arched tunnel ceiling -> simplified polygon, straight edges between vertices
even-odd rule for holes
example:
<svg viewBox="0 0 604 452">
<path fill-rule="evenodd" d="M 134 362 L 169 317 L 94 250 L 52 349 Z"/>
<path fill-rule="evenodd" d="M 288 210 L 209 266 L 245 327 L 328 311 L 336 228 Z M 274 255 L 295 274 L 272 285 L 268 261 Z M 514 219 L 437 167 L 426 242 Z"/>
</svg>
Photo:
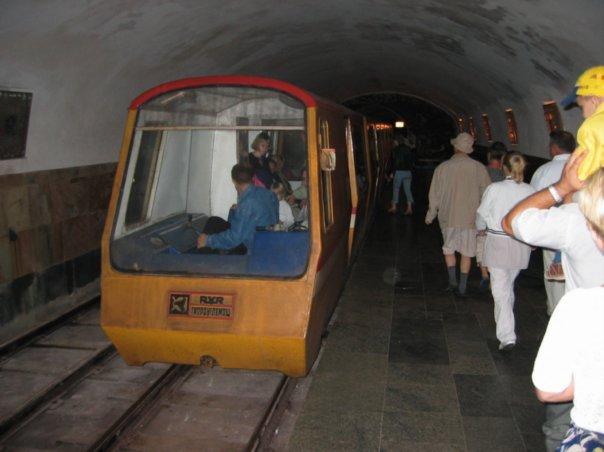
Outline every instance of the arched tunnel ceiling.
<svg viewBox="0 0 604 452">
<path fill-rule="evenodd" d="M 546 132 L 540 108 L 544 100 L 561 98 L 584 68 L 604 62 L 602 21 L 604 4 L 601 0 L 323 0 L 307 1 L 91 0 L 83 2 L 72 0 L 20 1 L 0 0 L 0 87 L 24 89 L 34 93 L 26 161 L 0 162 L 0 172 L 19 172 L 49 167 L 48 153 L 55 153 L 54 166 L 63 167 L 115 160 L 128 101 L 144 89 L 168 80 L 190 76 L 225 73 L 242 73 L 263 75 L 287 80 L 338 102 L 371 92 L 401 92 L 429 100 L 453 114 L 480 115 L 482 111 L 490 114 L 495 134 L 504 134 L 503 111 L 507 106 L 515 109 L 525 152 L 543 156 Z M 567 129 L 575 128 L 580 116 L 573 112 L 565 118 Z"/>
</svg>

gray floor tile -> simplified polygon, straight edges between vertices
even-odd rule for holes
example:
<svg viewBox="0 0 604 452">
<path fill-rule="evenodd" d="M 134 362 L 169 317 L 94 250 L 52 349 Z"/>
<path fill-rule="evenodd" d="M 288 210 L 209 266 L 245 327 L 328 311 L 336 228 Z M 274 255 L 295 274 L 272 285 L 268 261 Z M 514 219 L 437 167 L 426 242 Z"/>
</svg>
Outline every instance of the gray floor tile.
<svg viewBox="0 0 604 452">
<path fill-rule="evenodd" d="M 462 420 L 460 416 L 456 415 L 428 412 L 429 413 L 415 412 L 385 412 L 383 417 L 382 430 L 381 447 L 385 450 L 402 450 L 397 448 L 397 445 L 409 441 L 423 443 L 442 443 L 463 446 L 465 443 Z"/>
<path fill-rule="evenodd" d="M 393 362 L 423 363 L 430 364 L 449 364 L 449 358 L 442 323 L 436 320 L 408 319 L 396 319 L 393 323 L 390 342 L 389 355 L 389 360 Z"/>
<path fill-rule="evenodd" d="M 409 363 L 388 362 L 388 381 L 434 385 L 447 385 L 454 384 L 454 380 L 449 366 L 444 365 Z"/>
<path fill-rule="evenodd" d="M 454 375 L 462 415 L 467 416 L 482 416 L 505 417 L 512 417 L 506 396 L 506 392 L 496 376 L 476 375 Z"/>
<path fill-rule="evenodd" d="M 371 378 L 380 380 L 384 379 L 388 368 L 388 359 L 386 354 L 378 354 L 351 352 L 345 352 L 333 347 L 326 346 L 322 353 L 317 373 L 342 373 L 358 375 L 362 375 L 366 378 Z"/>
<path fill-rule="evenodd" d="M 304 404 L 304 411 L 323 411 L 330 410 L 344 412 L 357 412 L 380 411 L 383 407 L 386 382 L 385 376 L 380 380 L 374 380 L 366 377 L 362 374 L 346 375 L 335 373 L 323 373 L 315 375 Z"/>
<path fill-rule="evenodd" d="M 372 326 L 355 324 L 336 323 L 330 331 L 327 341 L 329 348 L 337 349 L 346 352 L 384 354 L 388 352 L 389 334 L 388 329 L 378 329 Z"/>
<path fill-rule="evenodd" d="M 514 452 L 525 451 L 525 446 L 523 440 L 512 418 L 490 417 L 480 417 L 464 416 L 463 421 L 468 450 L 470 452 L 480 452 L 491 451 L 503 452 L 505 451 Z"/>
<path fill-rule="evenodd" d="M 316 411 L 309 410 L 303 413 L 298 420 L 288 447 L 288 451 L 374 451 L 378 450 L 381 412 L 350 412 Z"/>
<path fill-rule="evenodd" d="M 459 414 L 459 408 L 456 390 L 453 384 L 432 385 L 413 383 L 403 383 L 390 380 L 386 388 L 384 410 L 387 411 L 404 411 L 444 413 Z"/>
</svg>

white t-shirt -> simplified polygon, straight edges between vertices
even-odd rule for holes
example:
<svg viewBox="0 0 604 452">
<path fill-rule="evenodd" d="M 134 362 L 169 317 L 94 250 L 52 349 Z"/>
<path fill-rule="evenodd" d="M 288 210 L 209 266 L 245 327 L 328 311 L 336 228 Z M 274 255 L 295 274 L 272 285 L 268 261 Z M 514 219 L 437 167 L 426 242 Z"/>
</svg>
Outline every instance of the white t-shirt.
<svg viewBox="0 0 604 452">
<path fill-rule="evenodd" d="M 574 379 L 574 406 L 571 412 L 572 421 L 579 427 L 604 434 L 604 288 L 597 287 L 589 289 L 578 289 L 566 294 L 558 304 L 551 318 L 536 358 L 532 376 L 535 387 L 546 392 L 561 393 Z"/>
<path fill-rule="evenodd" d="M 279 221 L 283 223 L 285 227 L 289 227 L 295 222 L 291 206 L 284 200 L 279 200 Z"/>
<path fill-rule="evenodd" d="M 562 266 L 564 271 L 566 292 L 578 288 L 590 288 L 604 285 L 604 254 L 596 246 L 588 229 L 586 221 L 575 202 L 548 209 L 529 208 L 515 217 L 512 223 L 512 227 L 515 237 L 524 242 L 531 245 L 562 251 Z"/>
<path fill-rule="evenodd" d="M 502 231 L 501 222 L 504 216 L 520 201 L 533 194 L 535 190 L 529 184 L 516 182 L 510 179 L 494 183 L 488 186 L 483 194 L 481 202 L 476 214 L 476 227 L 480 230 L 488 228 L 482 263 L 486 266 L 503 269 L 522 269 L 527 268 L 530 256 L 530 247 L 507 235 Z"/>
<path fill-rule="evenodd" d="M 565 153 L 565 154 L 556 155 L 551 161 L 539 167 L 535 172 L 531 180 L 530 184 L 534 187 L 537 192 L 559 181 L 563 171 L 563 169 L 569 158 L 570 154 Z"/>
<path fill-rule="evenodd" d="M 501 222 L 504 216 L 520 201 L 533 194 L 535 191 L 531 185 L 524 183 L 518 183 L 510 179 L 507 179 L 502 181 L 490 184 L 484 192 L 479 206 L 477 212 L 476 226 L 478 230 L 482 230 L 488 227 L 489 229 L 502 232 Z"/>
</svg>

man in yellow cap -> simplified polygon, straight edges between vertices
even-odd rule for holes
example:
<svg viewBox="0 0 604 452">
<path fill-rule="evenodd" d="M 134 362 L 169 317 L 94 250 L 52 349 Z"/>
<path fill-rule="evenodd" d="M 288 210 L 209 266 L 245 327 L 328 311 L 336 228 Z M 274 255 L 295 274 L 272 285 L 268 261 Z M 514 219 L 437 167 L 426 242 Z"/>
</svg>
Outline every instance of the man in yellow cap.
<svg viewBox="0 0 604 452">
<path fill-rule="evenodd" d="M 576 102 L 581 108 L 585 120 L 580 127 L 577 134 L 578 147 L 576 152 L 586 152 L 585 158 L 579 170 L 579 179 L 584 180 L 604 165 L 604 66 L 596 66 L 587 70 L 578 78 L 572 93 L 560 102 L 565 107 Z"/>
</svg>

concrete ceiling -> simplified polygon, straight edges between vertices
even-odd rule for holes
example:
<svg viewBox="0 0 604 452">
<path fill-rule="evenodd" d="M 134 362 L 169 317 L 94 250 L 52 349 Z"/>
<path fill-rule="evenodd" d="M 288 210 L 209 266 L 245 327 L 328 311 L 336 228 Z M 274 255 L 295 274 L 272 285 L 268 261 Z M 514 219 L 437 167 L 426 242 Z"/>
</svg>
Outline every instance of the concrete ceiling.
<svg viewBox="0 0 604 452">
<path fill-rule="evenodd" d="M 519 150 L 545 157 L 546 130 L 541 108 L 543 101 L 561 98 L 584 68 L 604 62 L 603 37 L 604 1 L 598 0 L 283 0 L 279 1 L 119 0 L 2 0 L 0 4 L 0 87 L 29 90 L 34 93 L 26 159 L 0 162 L 0 174 L 104 162 L 116 159 L 127 104 L 135 95 L 158 83 L 189 76 L 228 73 L 259 74 L 283 79 L 337 101 L 373 92 L 399 92 L 430 100 L 452 114 L 480 116 L 484 111 L 490 115 L 495 139 L 505 139 L 504 108 L 513 107 L 519 127 Z M 564 113 L 565 127 L 574 132 L 581 116 L 575 111 Z"/>
</svg>

